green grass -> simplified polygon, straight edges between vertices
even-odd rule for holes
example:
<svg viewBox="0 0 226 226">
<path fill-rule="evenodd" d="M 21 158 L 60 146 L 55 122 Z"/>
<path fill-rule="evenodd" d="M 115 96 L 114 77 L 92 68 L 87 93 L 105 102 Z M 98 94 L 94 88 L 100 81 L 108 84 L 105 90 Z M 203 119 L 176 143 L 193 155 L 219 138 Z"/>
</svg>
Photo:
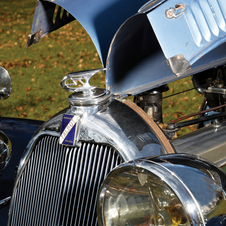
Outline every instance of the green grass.
<svg viewBox="0 0 226 226">
<path fill-rule="evenodd" d="M 200 107 L 203 100 L 203 95 L 199 94 L 196 90 L 192 90 L 192 91 L 187 92 L 174 96 L 164 99 L 163 104 L 163 119 L 164 123 L 166 123 L 177 118 L 197 112 L 200 110 Z M 165 93 L 164 92 L 164 97 L 177 93 L 181 91 L 186 90 L 193 88 L 193 84 L 191 80 L 191 77 L 186 77 L 188 78 L 185 78 L 169 84 L 169 89 L 170 90 Z M 196 125 L 192 125 L 192 126 L 182 128 L 179 132 L 176 133 L 176 137 L 179 136 L 183 135 L 196 130 Z"/>
<path fill-rule="evenodd" d="M 10 98 L 1 102 L 0 112 L 1 116 L 22 117 L 45 120 L 64 108 L 68 105 L 67 97 L 69 94 L 62 89 L 59 84 L 62 78 L 68 73 L 76 71 L 97 68 L 101 67 L 100 60 L 91 40 L 81 26 L 77 21 L 71 23 L 41 39 L 40 43 L 34 45 L 26 49 L 27 36 L 30 32 L 36 1 L 37 0 L 16 1 L 0 2 L 1 13 L 0 18 L 1 23 L 0 28 L 1 33 L 0 38 L 0 65 L 6 68 L 9 72 L 12 78 L 13 88 Z"/>
<path fill-rule="evenodd" d="M 0 1 L 0 65 L 6 68 L 9 72 L 12 78 L 13 88 L 10 98 L 1 102 L 0 111 L 1 116 L 18 117 L 22 117 L 34 119 L 46 120 L 60 110 L 68 106 L 68 102 L 67 98 L 69 94 L 62 89 L 59 84 L 62 78 L 68 73 L 76 71 L 99 68 L 102 66 L 95 48 L 91 40 L 79 23 L 75 21 L 52 33 L 42 39 L 39 43 L 27 48 L 26 47 L 27 37 L 30 32 L 36 3 L 36 0 L 26 0 L 22 1 L 11 0 L 7 1 Z M 202 101 L 202 97 L 195 91 L 182 94 L 178 96 L 165 99 L 163 103 L 163 117 L 165 123 L 178 117 L 194 112 L 198 111 Z M 164 95 L 167 96 L 179 91 L 191 88 L 192 84 L 189 77 L 188 78 L 169 84 L 170 90 Z M 104 78 L 102 74 L 94 79 L 94 84 L 104 86 Z M 195 129 L 195 125 L 181 131 L 178 135 L 186 133 Z"/>
</svg>

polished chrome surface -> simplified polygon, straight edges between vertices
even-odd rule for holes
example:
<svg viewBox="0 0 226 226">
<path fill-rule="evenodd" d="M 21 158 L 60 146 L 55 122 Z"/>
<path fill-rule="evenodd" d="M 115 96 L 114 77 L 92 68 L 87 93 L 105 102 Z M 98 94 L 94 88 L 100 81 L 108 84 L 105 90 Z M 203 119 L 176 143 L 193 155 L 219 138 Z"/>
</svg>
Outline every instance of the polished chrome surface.
<svg viewBox="0 0 226 226">
<path fill-rule="evenodd" d="M 0 133 L 0 176 L 1 176 L 8 164 L 10 160 L 12 153 L 12 145 L 10 140 L 1 130 Z"/>
<path fill-rule="evenodd" d="M 5 68 L 1 67 L 0 68 L 0 99 L 6 99 L 10 96 L 12 88 L 12 85 L 10 76 L 8 72 Z"/>
<path fill-rule="evenodd" d="M 111 95 L 110 91 L 104 89 L 96 88 L 98 89 L 94 89 L 92 92 L 88 93 L 80 92 L 74 93 L 70 95 L 69 94 L 68 101 L 69 101 L 71 105 L 76 106 L 82 106 L 95 105 L 102 104 L 106 103 L 109 99 Z"/>
<path fill-rule="evenodd" d="M 184 208 L 186 214 L 191 224 L 195 226 L 205 225 L 215 217 L 225 214 L 226 197 L 225 195 L 226 175 L 211 163 L 203 159 L 190 155 L 184 155 L 175 154 L 171 155 L 167 155 L 154 158 L 135 160 L 121 165 L 112 171 L 103 184 L 99 194 L 98 213 L 99 222 L 105 225 L 103 220 L 104 216 L 104 208 L 105 197 L 107 196 L 106 192 L 113 183 L 114 185 L 114 191 L 122 194 L 127 193 L 129 184 L 134 182 L 134 188 L 127 194 L 131 197 L 127 197 L 128 204 L 124 198 L 124 204 L 118 207 L 119 214 L 124 214 L 123 209 L 126 205 L 129 209 L 129 200 L 131 200 L 134 192 L 134 195 L 140 194 L 145 195 L 145 187 L 153 185 L 156 193 L 161 190 L 160 185 L 164 183 L 175 193 L 180 205 Z M 162 207 L 161 211 L 165 211 L 171 214 L 170 209 L 165 201 L 165 197 L 171 194 L 166 189 L 158 199 L 155 195 L 154 201 L 150 196 L 149 200 L 155 210 L 155 216 L 164 216 L 156 207 L 156 203 Z M 138 205 L 133 214 L 134 217 L 141 211 Z M 150 184 L 149 180 L 154 180 L 154 178 L 158 178 L 159 182 Z M 128 185 L 123 186 L 123 176 L 124 180 L 128 180 Z M 140 182 L 141 186 L 136 186 L 136 181 Z M 154 195 L 152 188 L 149 196 Z M 117 200 L 117 194 L 113 197 Z M 129 180 L 130 174 L 133 179 Z M 167 217 L 167 213 L 165 213 L 165 220 Z M 185 225 L 179 223 L 175 225 Z M 145 202 L 149 201 L 146 197 Z"/>
<path fill-rule="evenodd" d="M 159 177 L 144 170 L 137 170 L 136 166 L 132 167 L 125 166 L 121 171 L 117 171 L 115 174 L 111 174 L 110 183 L 109 180 L 105 182 L 103 187 L 99 196 L 100 197 L 98 210 L 100 210 L 100 214 L 98 214 L 99 225 L 107 226 L 116 225 L 126 225 L 135 226 L 139 225 L 158 226 L 191 226 L 185 210 L 180 201 L 172 189 Z"/>
<path fill-rule="evenodd" d="M 198 2 L 189 0 L 182 2 L 186 9 L 183 13 L 176 7 L 180 2 L 174 0 L 170 0 L 163 3 L 148 13 L 139 13 L 127 19 L 121 26 L 116 33 L 109 49 L 107 61 L 106 82 L 106 86 L 113 94 L 123 97 L 130 95 L 135 95 L 140 93 L 160 86 L 179 79 L 198 73 L 225 63 L 226 59 L 226 33 L 221 30 L 217 36 L 211 35 L 211 39 L 209 43 L 203 38 L 200 46 L 196 46 L 190 31 L 189 21 L 185 17 L 189 11 L 191 4 Z M 166 16 L 166 11 L 172 8 L 175 8 L 175 13 L 181 14 L 176 18 L 168 19 Z M 199 14 L 194 22 L 194 26 L 201 21 Z M 226 0 L 221 3 L 221 10 L 225 8 Z M 207 16 L 207 20 L 214 15 L 210 12 Z"/>
<path fill-rule="evenodd" d="M 10 220 L 8 225 L 25 225 L 65 225 L 69 226 L 76 225 L 97 225 L 96 205 L 99 188 L 102 182 L 106 176 L 111 170 L 123 161 L 117 151 L 107 145 L 87 143 L 82 143 L 81 148 L 67 147 L 58 144 L 58 137 L 48 136 L 42 136 L 37 142 L 28 162 L 27 163 L 17 182 L 12 200 Z"/>
<path fill-rule="evenodd" d="M 226 144 L 226 123 L 220 123 L 222 124 L 217 124 L 217 128 L 214 124 L 212 125 L 208 125 L 205 127 L 191 133 L 178 138 L 173 140 L 172 143 L 177 153 L 183 153 L 192 154 L 205 158 L 214 163 L 219 167 L 225 166 L 226 162 L 226 154 L 225 150 Z"/>
<path fill-rule="evenodd" d="M 138 11 L 140 13 L 146 13 L 154 9 L 161 4 L 166 1 L 168 0 L 151 0 L 149 1 L 141 7 Z"/>
<path fill-rule="evenodd" d="M 64 110 L 45 123 L 36 133 L 28 145 L 21 160 L 18 170 L 10 210 L 10 221 L 9 225 L 13 225 L 23 213 L 23 217 L 19 218 L 18 224 L 29 225 L 31 219 L 36 219 L 40 226 L 45 219 L 51 221 L 52 218 L 47 219 L 45 214 L 42 220 L 41 214 L 50 202 L 58 212 L 57 218 L 61 216 L 65 223 L 69 218 L 67 212 L 70 214 L 73 207 L 67 207 L 68 205 L 64 205 L 68 209 L 62 209 L 66 212 L 63 215 L 58 214 L 61 210 L 57 203 L 59 201 L 70 203 L 70 198 L 66 194 L 70 195 L 70 180 L 66 181 L 62 179 L 62 186 L 65 186 L 65 199 L 54 198 L 58 193 L 52 192 L 54 188 L 58 187 L 57 192 L 61 191 L 59 179 L 64 171 L 69 179 L 76 171 L 71 171 L 81 164 L 80 169 L 84 168 L 83 174 L 79 183 L 81 186 L 93 187 L 92 180 L 99 180 L 98 187 L 102 181 L 102 170 L 105 169 L 105 176 L 113 167 L 121 162 L 141 157 L 165 154 L 165 150 L 152 130 L 140 116 L 127 106 L 120 102 L 112 99 L 110 102 L 104 105 L 88 106 L 72 106 Z M 58 144 L 63 113 L 74 114 L 80 116 L 81 120 L 79 130 L 79 140 L 82 144 L 81 148 L 71 148 Z M 78 206 L 85 205 L 84 209 L 80 209 L 75 216 L 78 219 L 71 218 L 75 222 L 89 219 L 89 226 L 92 217 L 90 214 L 93 207 L 88 199 L 91 197 L 85 198 L 87 193 L 78 196 L 81 202 Z M 73 151 L 77 152 L 78 150 L 82 150 L 82 161 L 73 159 Z M 113 156 L 111 158 L 105 151 L 106 147 L 111 150 Z M 31 211 L 32 202 L 37 199 L 34 197 L 39 197 L 39 202 L 36 203 Z M 96 150 L 95 155 L 88 150 Z M 34 217 L 38 209 L 39 217 Z M 95 187 L 95 193 L 98 194 L 98 189 Z M 42 172 L 48 172 L 48 175 L 41 173 Z M 51 207 L 46 209 L 51 212 Z M 99 165 L 99 171 L 95 166 Z M 29 202 L 29 206 L 23 204 Z M 87 211 L 89 204 L 91 209 Z M 116 160 L 117 164 L 111 162 Z M 89 175 L 89 179 L 84 176 Z M 79 193 L 83 190 L 79 188 Z M 65 160 L 68 162 L 61 163 Z M 59 169 L 61 164 L 64 165 Z M 30 199 L 26 198 L 31 195 Z M 99 175 L 95 174 L 99 172 Z"/>
<path fill-rule="evenodd" d="M 68 74 L 62 79 L 61 83 L 61 87 L 67 91 L 72 92 L 76 92 L 91 93 L 93 89 L 98 88 L 95 86 L 91 86 L 89 82 L 92 77 L 97 73 L 104 70 L 105 69 L 95 69 L 97 70 L 93 70 L 78 72 L 76 72 Z M 78 86 L 79 85 L 81 86 Z"/>
<path fill-rule="evenodd" d="M 165 14 L 166 12 L 166 17 L 169 19 L 175 19 L 181 16 L 183 16 L 181 15 L 185 12 L 186 8 L 186 5 L 182 4 L 177 4 L 176 6 L 171 8 L 167 10 L 166 10 Z"/>
<path fill-rule="evenodd" d="M 62 79 L 61 84 L 62 88 L 66 90 L 66 91 L 75 92 L 69 96 L 68 99 L 71 105 L 80 106 L 103 104 L 105 102 L 110 98 L 111 94 L 108 90 L 98 88 L 95 86 L 91 86 L 89 82 L 92 77 L 97 73 L 106 69 L 95 69 L 97 70 L 92 70 L 73 73 L 67 75 Z"/>
<path fill-rule="evenodd" d="M 2 200 L 0 200 L 0 209 L 6 205 L 10 203 L 11 197 L 8 197 Z"/>
<path fill-rule="evenodd" d="M 225 95 L 226 93 L 226 89 L 224 88 L 212 87 L 208 87 L 208 89 L 204 90 L 204 92 L 209 93 L 213 93 Z"/>
<path fill-rule="evenodd" d="M 101 144 L 107 144 L 115 148 L 120 154 L 125 161 L 142 157 L 166 154 L 166 151 L 152 129 L 150 127 L 137 113 L 127 106 L 119 101 L 113 99 L 104 105 L 88 106 L 72 106 L 65 109 L 43 124 L 32 138 L 25 151 L 18 170 L 18 174 L 28 159 L 36 140 L 41 136 L 46 134 L 60 137 L 60 131 L 63 113 L 79 115 L 81 118 L 80 127 L 78 132 L 79 136 L 78 140 L 82 142 L 93 142 Z"/>
<path fill-rule="evenodd" d="M 224 0 L 214 1 L 210 1 L 194 0 L 196 1 L 185 0 L 182 5 L 176 0 L 167 1 L 158 7 L 156 10 L 152 11 L 147 15 L 163 50 L 165 56 L 168 59 L 182 53 L 191 65 L 192 65 L 210 51 L 212 50 L 226 41 L 226 3 Z M 167 13 L 174 8 L 176 13 L 180 17 L 174 17 L 174 19 L 168 18 Z M 167 34 L 167 37 L 163 34 Z M 184 7 L 177 7 L 182 6 Z"/>
</svg>

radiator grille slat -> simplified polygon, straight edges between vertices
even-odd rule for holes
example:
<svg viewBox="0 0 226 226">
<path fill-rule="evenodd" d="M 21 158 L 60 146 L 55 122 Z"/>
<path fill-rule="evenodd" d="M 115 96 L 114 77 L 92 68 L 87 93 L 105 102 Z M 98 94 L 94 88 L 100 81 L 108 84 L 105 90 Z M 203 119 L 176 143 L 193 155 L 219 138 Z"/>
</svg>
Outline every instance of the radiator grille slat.
<svg viewBox="0 0 226 226">
<path fill-rule="evenodd" d="M 63 146 L 58 144 L 58 137 L 46 136 L 39 140 L 34 148 L 24 169 L 14 193 L 11 205 L 11 213 L 9 222 L 9 226 L 38 226 L 42 225 L 47 226 L 59 226 L 63 225 L 72 226 L 76 225 L 97 226 L 96 205 L 98 192 L 101 184 L 108 173 L 116 166 L 122 162 L 122 160 L 117 151 L 105 145 L 88 143 L 83 143 L 80 148 L 72 148 Z"/>
</svg>

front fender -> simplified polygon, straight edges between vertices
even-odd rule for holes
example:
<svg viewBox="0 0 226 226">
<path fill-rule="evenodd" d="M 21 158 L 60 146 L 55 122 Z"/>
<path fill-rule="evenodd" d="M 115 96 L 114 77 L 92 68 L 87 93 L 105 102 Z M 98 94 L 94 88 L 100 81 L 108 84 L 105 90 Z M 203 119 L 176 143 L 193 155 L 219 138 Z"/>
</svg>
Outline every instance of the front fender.
<svg viewBox="0 0 226 226">
<path fill-rule="evenodd" d="M 6 168 L 0 179 L 0 200 L 4 199 L 11 196 L 13 189 L 14 181 L 14 177 L 16 168 L 19 164 L 20 159 L 25 148 L 31 138 L 37 129 L 42 125 L 43 121 L 23 119 L 8 118 L 2 117 L 0 120 L 0 130 L 6 134 L 10 140 L 12 144 L 12 156 L 7 167 Z M 5 205 L 0 211 L 0 226 L 7 225 L 8 213 L 9 209 L 9 205 Z"/>
</svg>

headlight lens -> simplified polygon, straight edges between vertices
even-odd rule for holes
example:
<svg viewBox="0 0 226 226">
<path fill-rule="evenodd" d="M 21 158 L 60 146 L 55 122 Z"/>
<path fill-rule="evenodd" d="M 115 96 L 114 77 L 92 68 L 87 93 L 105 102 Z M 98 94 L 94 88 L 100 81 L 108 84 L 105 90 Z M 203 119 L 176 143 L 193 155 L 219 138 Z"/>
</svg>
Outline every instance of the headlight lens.
<svg viewBox="0 0 226 226">
<path fill-rule="evenodd" d="M 171 225 L 175 226 L 184 225 L 190 225 L 184 209 L 179 199 L 168 185 L 154 174 L 143 172 L 139 172 L 134 169 L 128 168 L 113 178 L 105 191 L 105 196 L 103 202 L 103 210 L 104 222 L 106 226 L 125 225 L 134 225 L 138 226 L 149 225 Z"/>
<path fill-rule="evenodd" d="M 150 159 L 142 159 L 122 164 L 111 172 L 104 182 L 100 190 L 97 211 L 98 209 L 98 217 L 99 225 L 110 226 L 119 226 L 123 225 L 138 226 L 155 226 L 159 225 L 172 226 L 208 225 L 214 219 L 221 219 L 226 213 L 226 175 L 214 165 L 195 156 L 174 154 L 176 155 L 168 155 Z"/>
</svg>

